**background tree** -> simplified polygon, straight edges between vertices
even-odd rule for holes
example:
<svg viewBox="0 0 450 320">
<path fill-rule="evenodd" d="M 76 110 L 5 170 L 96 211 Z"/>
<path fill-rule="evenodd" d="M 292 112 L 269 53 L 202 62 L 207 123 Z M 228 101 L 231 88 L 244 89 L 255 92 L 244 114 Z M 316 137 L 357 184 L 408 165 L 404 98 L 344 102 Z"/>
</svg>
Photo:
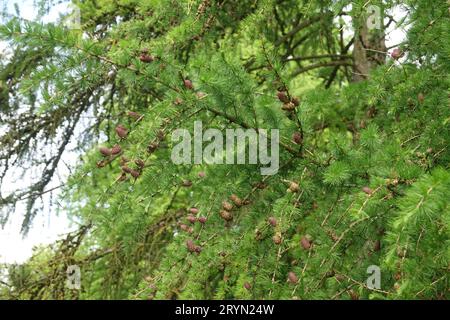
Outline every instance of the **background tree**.
<svg viewBox="0 0 450 320">
<path fill-rule="evenodd" d="M 22 229 L 26 233 L 38 208 L 38 200 L 46 192 L 67 147 L 72 141 L 82 158 L 64 186 L 59 201 L 82 227 L 51 247 L 41 249 L 25 265 L 12 267 L 3 290 L 8 297 L 39 299 L 54 298 L 207 299 L 240 298 L 269 299 L 448 298 L 449 244 L 449 131 L 448 78 L 450 45 L 442 40 L 447 35 L 449 7 L 445 1 L 407 1 L 408 19 L 396 22 L 392 17 L 382 22 L 409 26 L 407 40 L 389 56 L 385 43 L 385 26 L 371 31 L 367 26 L 367 1 L 165 1 L 74 1 L 81 11 L 82 31 L 12 19 L 0 27 L 0 39 L 9 42 L 12 53 L 0 68 L 2 185 L 20 166 L 26 174 L 37 169 L 39 173 L 29 185 L 0 197 L 4 222 L 19 201 L 26 201 L 26 214 Z M 191 129 L 198 119 L 210 128 L 281 129 L 279 174 L 262 177 L 258 165 L 175 165 L 170 159 L 172 144 L 170 136 L 175 128 Z M 64 287 L 68 265 L 81 265 L 82 291 Z M 382 288 L 369 288 L 365 282 L 369 265 L 382 267 Z M 383 18 L 396 1 L 370 1 L 380 7 Z"/>
</svg>

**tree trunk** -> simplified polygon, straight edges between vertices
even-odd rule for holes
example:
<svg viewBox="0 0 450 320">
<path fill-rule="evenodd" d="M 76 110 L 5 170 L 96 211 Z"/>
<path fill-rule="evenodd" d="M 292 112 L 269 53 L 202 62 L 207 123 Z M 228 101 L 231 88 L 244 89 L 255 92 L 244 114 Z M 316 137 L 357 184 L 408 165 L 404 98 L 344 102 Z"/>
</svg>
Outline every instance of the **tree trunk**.
<svg viewBox="0 0 450 320">
<path fill-rule="evenodd" d="M 385 32 L 383 22 L 383 15 L 381 14 L 380 18 L 379 28 L 369 28 L 367 20 L 372 18 L 364 14 L 362 18 L 354 17 L 355 39 L 354 43 L 353 56 L 354 63 L 352 80 L 355 82 L 361 81 L 367 79 L 372 69 L 385 63 L 386 57 Z"/>
</svg>

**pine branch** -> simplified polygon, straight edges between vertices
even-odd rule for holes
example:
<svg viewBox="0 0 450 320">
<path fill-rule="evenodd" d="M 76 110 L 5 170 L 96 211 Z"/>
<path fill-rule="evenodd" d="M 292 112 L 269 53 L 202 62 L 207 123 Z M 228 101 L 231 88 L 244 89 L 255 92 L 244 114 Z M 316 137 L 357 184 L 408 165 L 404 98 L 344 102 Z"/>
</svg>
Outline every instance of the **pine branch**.
<svg viewBox="0 0 450 320">
<path fill-rule="evenodd" d="M 295 61 L 312 60 L 328 58 L 338 58 L 339 60 L 342 59 L 352 59 L 351 55 L 341 54 L 325 54 L 323 55 L 302 56 L 296 57 L 286 58 L 282 60 L 286 62 Z"/>
<path fill-rule="evenodd" d="M 318 68 L 334 66 L 352 66 L 352 63 L 350 63 L 344 60 L 337 60 L 339 61 L 334 61 L 319 63 L 312 64 L 306 67 L 299 69 L 291 74 L 291 77 L 295 77 L 301 74 Z"/>
<path fill-rule="evenodd" d="M 320 15 L 313 17 L 300 23 L 290 31 L 284 36 L 279 39 L 275 42 L 275 46 L 278 46 L 285 42 L 290 38 L 303 29 L 304 29 L 317 22 L 323 19 L 324 15 Z"/>
</svg>

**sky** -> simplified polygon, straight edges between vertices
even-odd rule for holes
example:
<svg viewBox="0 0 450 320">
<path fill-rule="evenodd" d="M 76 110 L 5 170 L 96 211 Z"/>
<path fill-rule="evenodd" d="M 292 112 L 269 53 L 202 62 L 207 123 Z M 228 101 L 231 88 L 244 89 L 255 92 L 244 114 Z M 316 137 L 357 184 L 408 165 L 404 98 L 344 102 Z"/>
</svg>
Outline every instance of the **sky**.
<svg viewBox="0 0 450 320">
<path fill-rule="evenodd" d="M 42 212 L 38 213 L 28 234 L 25 238 L 20 234 L 20 230 L 23 219 L 23 203 L 20 203 L 9 221 L 2 230 L 0 227 L 0 263 L 19 263 L 23 262 L 32 255 L 32 250 L 33 246 L 41 244 L 50 244 L 68 232 L 74 229 L 67 216 L 62 213 L 57 214 L 55 208 L 50 208 L 47 204 Z M 20 15 L 22 19 L 32 20 L 36 18 L 36 11 L 33 7 L 33 0 L 22 0 L 17 2 L 20 10 Z M 67 3 L 63 3 L 54 7 L 49 14 L 42 18 L 42 22 L 47 23 L 56 21 L 61 13 L 67 12 L 68 8 Z M 8 14 L 15 14 L 14 5 L 15 1 L 6 1 Z M 65 167 L 61 166 L 58 169 L 58 173 L 63 179 L 67 176 L 68 172 Z M 63 159 L 67 163 L 74 163 L 73 154 L 66 154 Z M 60 183 L 57 181 L 53 181 L 47 188 L 54 187 Z M 7 44 L 0 42 L 0 50 L 6 49 Z M 0 10 L 2 10 L 5 1 L 0 1 Z M 53 198 L 57 195 L 53 193 Z"/>
<path fill-rule="evenodd" d="M 57 214 L 55 208 L 51 208 L 47 205 L 36 217 L 28 234 L 24 239 L 20 233 L 20 229 L 23 217 L 21 207 L 23 204 L 18 206 L 16 211 L 3 229 L 0 228 L 0 263 L 19 263 L 23 262 L 31 256 L 33 246 L 41 244 L 48 244 L 53 242 L 68 232 L 77 228 L 71 225 L 70 221 L 64 213 Z M 405 30 L 396 27 L 394 23 L 387 31 L 386 41 L 387 47 L 401 43 L 405 37 Z M 36 11 L 33 7 L 33 0 L 22 0 L 17 2 L 20 9 L 20 14 L 22 18 L 33 21 L 36 17 Z M 56 22 L 60 14 L 69 11 L 67 2 L 55 6 L 48 15 L 42 18 L 43 23 Z M 5 2 L 7 5 L 8 14 L 14 14 L 14 3 L 17 1 L 6 0 L 0 0 L 0 9 L 1 11 Z M 68 153 L 63 156 L 64 162 L 69 164 L 74 163 L 76 155 Z M 393 11 L 394 16 L 398 21 L 406 12 L 399 8 Z M 59 166 L 58 172 L 62 179 L 68 175 L 68 171 L 65 167 Z M 54 187 L 61 182 L 53 181 L 47 188 Z M 4 43 L 0 42 L 0 52 L 8 46 Z"/>
</svg>

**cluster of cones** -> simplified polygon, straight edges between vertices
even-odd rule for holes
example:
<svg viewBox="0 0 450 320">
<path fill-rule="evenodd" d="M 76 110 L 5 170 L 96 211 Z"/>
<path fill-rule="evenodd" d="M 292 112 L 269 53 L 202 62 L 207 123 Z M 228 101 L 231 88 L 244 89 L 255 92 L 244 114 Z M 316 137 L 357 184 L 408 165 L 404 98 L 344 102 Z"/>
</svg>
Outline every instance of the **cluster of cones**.
<svg viewBox="0 0 450 320">
<path fill-rule="evenodd" d="M 134 159 L 134 168 L 129 166 L 130 160 L 123 156 L 121 156 L 120 161 L 121 170 L 122 170 L 121 174 L 118 178 L 118 181 L 124 181 L 128 179 L 127 174 L 131 175 L 133 178 L 137 179 L 141 175 L 142 171 L 145 166 L 145 162 L 140 159 Z M 104 146 L 100 146 L 99 151 L 104 159 L 97 162 L 97 167 L 102 168 L 123 153 L 122 147 L 117 143 L 111 148 Z M 128 135 L 128 129 L 124 125 L 120 124 L 116 126 L 115 131 L 119 139 L 119 142 L 126 139 Z M 129 111 L 127 115 L 135 120 L 138 121 L 143 117 L 138 113 L 133 111 Z"/>
</svg>

